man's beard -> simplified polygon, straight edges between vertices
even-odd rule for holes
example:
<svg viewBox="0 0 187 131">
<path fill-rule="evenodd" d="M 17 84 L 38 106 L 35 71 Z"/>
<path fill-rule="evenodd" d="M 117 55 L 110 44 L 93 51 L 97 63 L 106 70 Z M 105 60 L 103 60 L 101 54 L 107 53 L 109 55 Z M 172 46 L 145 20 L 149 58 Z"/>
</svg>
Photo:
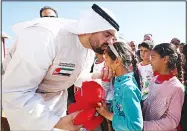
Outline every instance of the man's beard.
<svg viewBox="0 0 187 131">
<path fill-rule="evenodd" d="M 101 47 L 96 47 L 92 46 L 92 43 L 91 45 L 94 52 L 100 54 L 100 55 L 104 54 L 104 49 L 103 51 L 102 47 L 107 45 L 108 47 L 108 43 L 104 43 Z"/>
<path fill-rule="evenodd" d="M 104 50 L 101 49 L 101 47 L 99 48 L 92 47 L 93 51 L 96 53 L 100 54 L 100 55 L 104 54 Z"/>
</svg>

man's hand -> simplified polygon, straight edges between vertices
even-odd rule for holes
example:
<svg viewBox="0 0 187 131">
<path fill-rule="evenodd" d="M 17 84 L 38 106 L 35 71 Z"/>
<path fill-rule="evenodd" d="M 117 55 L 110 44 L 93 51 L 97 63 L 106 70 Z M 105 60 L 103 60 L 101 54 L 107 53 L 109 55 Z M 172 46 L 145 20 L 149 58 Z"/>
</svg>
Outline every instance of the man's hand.
<svg viewBox="0 0 187 131">
<path fill-rule="evenodd" d="M 113 78 L 115 74 L 115 72 L 111 71 L 113 70 L 107 67 L 104 67 L 101 72 L 101 79 L 109 79 L 109 80 Z"/>
<path fill-rule="evenodd" d="M 56 124 L 54 128 L 63 129 L 73 131 L 79 130 L 82 126 L 83 125 L 77 125 L 79 126 L 74 125 L 73 122 L 74 119 L 80 111 L 76 111 L 78 112 L 75 112 L 71 114 L 65 116 L 61 118 L 57 124 Z"/>
</svg>

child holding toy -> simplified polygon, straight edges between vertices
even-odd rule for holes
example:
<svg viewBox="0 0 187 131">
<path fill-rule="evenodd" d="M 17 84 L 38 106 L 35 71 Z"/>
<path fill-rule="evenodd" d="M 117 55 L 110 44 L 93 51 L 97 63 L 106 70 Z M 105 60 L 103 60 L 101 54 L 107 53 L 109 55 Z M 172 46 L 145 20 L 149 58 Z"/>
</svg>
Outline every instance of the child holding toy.
<svg viewBox="0 0 187 131">
<path fill-rule="evenodd" d="M 105 52 L 105 62 L 106 66 L 110 68 L 115 72 L 114 93 L 113 101 L 112 102 L 113 110 L 112 112 L 108 111 L 108 110 L 105 103 L 104 102 L 98 103 L 98 107 L 96 109 L 99 114 L 111 121 L 112 121 L 112 126 L 115 131 L 141 131 L 143 128 L 143 120 L 140 101 L 141 103 L 141 92 L 138 85 L 139 83 L 138 76 L 138 72 L 136 66 L 136 61 L 132 52 L 128 44 L 121 42 L 116 42 L 112 45 L 109 45 L 109 46 Z M 129 71 L 129 67 L 133 64 L 134 73 Z"/>
</svg>

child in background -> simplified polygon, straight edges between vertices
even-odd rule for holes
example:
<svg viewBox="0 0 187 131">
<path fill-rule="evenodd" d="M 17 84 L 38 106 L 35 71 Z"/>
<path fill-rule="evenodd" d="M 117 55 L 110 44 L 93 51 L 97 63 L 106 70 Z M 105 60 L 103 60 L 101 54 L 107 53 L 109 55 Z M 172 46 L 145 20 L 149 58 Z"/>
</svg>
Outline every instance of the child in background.
<svg viewBox="0 0 187 131">
<path fill-rule="evenodd" d="M 144 131 L 175 131 L 177 126 L 178 126 L 181 116 L 181 112 L 184 100 L 184 87 L 182 84 L 174 74 L 172 74 L 172 70 L 175 69 L 179 62 L 178 61 L 178 55 L 174 45 L 172 44 L 167 43 L 163 43 L 155 46 L 151 54 L 151 63 L 153 68 L 154 74 L 154 76 L 151 81 L 149 87 L 149 93 L 147 98 L 144 102 L 143 108 L 144 118 Z"/>
<path fill-rule="evenodd" d="M 136 53 L 136 46 L 134 41 L 130 41 L 132 42 L 129 42 L 129 47 L 130 45 L 133 55 L 137 54 Z"/>
<path fill-rule="evenodd" d="M 109 45 L 109 46 L 105 52 L 105 62 L 106 66 L 112 69 L 115 73 L 116 79 L 115 77 L 114 88 L 114 97 L 112 103 L 113 109 L 113 113 L 107 110 L 106 106 L 104 102 L 100 103 L 98 103 L 98 107 L 96 109 L 99 114 L 111 121 L 112 121 L 112 126 L 115 131 L 142 131 L 143 125 L 143 120 L 141 108 L 141 92 L 139 88 L 138 83 L 139 83 L 137 79 L 138 77 L 138 73 L 136 69 L 136 62 L 134 57 L 128 44 L 122 43 L 124 42 L 116 42 L 112 45 Z M 132 65 L 133 65 L 133 70 L 134 68 L 135 73 L 131 72 L 130 73 L 128 68 Z"/>
<path fill-rule="evenodd" d="M 142 90 L 142 100 L 144 101 L 147 97 L 149 90 L 149 88 L 148 87 L 151 80 L 153 76 L 153 73 L 151 63 L 151 53 L 153 46 L 154 46 L 152 41 L 148 40 L 145 41 L 140 44 L 139 45 L 140 52 L 140 56 L 142 60 L 143 61 L 139 63 L 138 66 L 139 73 L 140 77 L 140 81 Z"/>
<path fill-rule="evenodd" d="M 153 42 L 152 34 L 149 33 L 144 35 L 143 41 L 149 40 L 149 41 Z"/>
</svg>

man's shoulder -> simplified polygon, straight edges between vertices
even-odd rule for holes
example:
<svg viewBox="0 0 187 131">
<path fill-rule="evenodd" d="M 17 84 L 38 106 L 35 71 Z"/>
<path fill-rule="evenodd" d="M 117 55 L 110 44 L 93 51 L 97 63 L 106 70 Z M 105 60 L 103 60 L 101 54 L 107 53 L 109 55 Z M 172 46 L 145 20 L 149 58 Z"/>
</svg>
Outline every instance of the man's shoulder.
<svg viewBox="0 0 187 131">
<path fill-rule="evenodd" d="M 59 40 L 59 38 L 63 40 L 64 41 L 68 40 L 69 42 L 69 39 L 73 40 L 73 38 L 76 42 L 76 36 L 77 36 L 76 34 L 72 34 L 72 33 L 64 29 L 63 27 L 66 22 L 67 21 L 59 20 L 49 20 L 45 21 L 42 21 L 38 23 L 37 22 L 34 26 L 43 28 L 52 34 L 52 35 L 54 39 L 58 38 Z"/>
<path fill-rule="evenodd" d="M 33 25 L 32 26 L 40 27 L 45 29 L 49 31 L 50 32 L 55 36 L 60 32 L 61 32 L 65 29 L 61 28 L 63 27 L 63 21 L 61 21 L 53 19 L 50 19 L 46 20 L 41 20 L 37 22 Z"/>
<path fill-rule="evenodd" d="M 12 26 L 13 31 L 17 34 L 21 33 L 24 30 L 28 28 L 35 27 L 40 27 L 45 29 L 50 32 L 55 36 L 59 33 L 60 30 L 63 30 L 63 26 L 66 22 L 68 20 L 57 18 L 39 18 L 41 19 L 37 19 L 30 21 L 28 21 L 16 24 Z"/>
</svg>

